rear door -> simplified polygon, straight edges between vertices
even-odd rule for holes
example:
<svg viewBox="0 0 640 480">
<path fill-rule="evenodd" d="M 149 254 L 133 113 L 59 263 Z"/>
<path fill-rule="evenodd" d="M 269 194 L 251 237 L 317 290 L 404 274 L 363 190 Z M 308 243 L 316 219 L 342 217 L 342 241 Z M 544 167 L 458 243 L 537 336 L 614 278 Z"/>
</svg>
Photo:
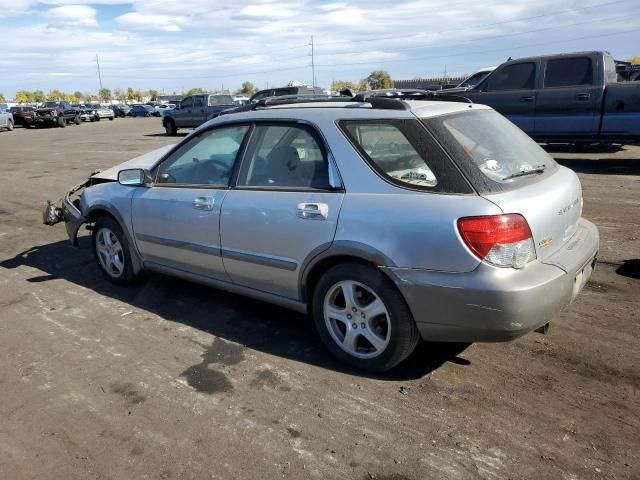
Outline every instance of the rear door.
<svg viewBox="0 0 640 480">
<path fill-rule="evenodd" d="M 205 131 L 192 137 L 157 167 L 155 183 L 149 188 L 138 187 L 132 201 L 132 221 L 136 244 L 145 262 L 156 265 L 221 280 L 228 280 L 221 258 L 219 225 L 221 207 L 226 196 L 231 175 L 245 136 L 249 129 L 249 125 L 233 125 Z"/>
<path fill-rule="evenodd" d="M 464 96 L 469 98 L 476 103 L 484 104 L 492 107 L 511 121 L 528 134 L 534 134 L 534 120 L 536 100 L 536 89 L 537 73 L 539 69 L 539 62 L 535 60 L 506 64 L 499 67 L 491 74 L 480 89 L 472 92 L 465 92 Z"/>
<path fill-rule="evenodd" d="M 192 113 L 190 117 L 190 127 L 195 127 L 199 126 L 204 123 L 207 119 L 207 103 L 208 97 L 204 95 L 199 95 L 194 97 L 194 104 L 192 108 Z"/>
<path fill-rule="evenodd" d="M 545 59 L 542 64 L 543 72 L 543 81 L 538 93 L 536 105 L 535 137 L 545 138 L 585 136 L 595 135 L 598 131 L 599 119 L 598 107 L 601 103 L 603 91 L 601 75 L 597 73 L 603 68 L 596 57 L 584 55 L 582 56 L 567 56 Z"/>
<path fill-rule="evenodd" d="M 305 125 L 294 123 L 257 123 L 240 170 L 236 186 L 229 191 L 222 208 L 221 231 L 223 260 L 227 272 L 235 283 L 293 299 L 298 299 L 299 272 L 304 260 L 313 252 L 319 252 L 329 247 L 334 238 L 339 213 L 344 194 L 337 181 L 337 175 L 329 157 L 329 153 L 315 130 Z"/>
</svg>

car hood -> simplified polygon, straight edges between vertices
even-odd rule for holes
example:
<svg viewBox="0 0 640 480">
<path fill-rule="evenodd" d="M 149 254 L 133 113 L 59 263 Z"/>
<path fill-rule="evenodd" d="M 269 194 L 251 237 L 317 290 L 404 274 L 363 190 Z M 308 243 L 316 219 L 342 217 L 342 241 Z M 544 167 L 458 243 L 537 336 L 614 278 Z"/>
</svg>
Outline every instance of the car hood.
<svg viewBox="0 0 640 480">
<path fill-rule="evenodd" d="M 118 172 L 125 169 L 141 168 L 146 169 L 150 169 L 175 145 L 171 144 L 147 153 L 95 174 L 91 176 L 91 178 L 105 180 L 117 181 Z"/>
</svg>

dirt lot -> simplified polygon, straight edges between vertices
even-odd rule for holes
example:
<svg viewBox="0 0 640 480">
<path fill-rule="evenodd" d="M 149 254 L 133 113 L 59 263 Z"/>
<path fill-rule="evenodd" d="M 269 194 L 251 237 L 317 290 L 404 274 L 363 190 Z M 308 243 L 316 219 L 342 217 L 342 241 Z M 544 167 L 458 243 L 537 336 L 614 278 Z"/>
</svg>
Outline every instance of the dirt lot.
<svg viewBox="0 0 640 480">
<path fill-rule="evenodd" d="M 509 344 L 443 345 L 423 344 L 408 362 L 387 375 L 367 376 L 345 369 L 328 356 L 305 317 L 255 301 L 156 274 L 134 287 L 113 287 L 97 272 L 85 236 L 78 250 L 68 244 L 63 226 L 47 227 L 40 224 L 40 204 L 86 178 L 91 170 L 110 166 L 174 140 L 163 136 L 159 119 L 121 119 L 60 129 L 0 132 L 0 464 L 0 479 L 266 479 L 270 478 L 401 479 L 475 478 L 496 479 L 640 479 L 640 279 L 640 148 L 629 148 L 614 154 L 553 154 L 580 174 L 585 195 L 585 216 L 597 224 L 601 234 L 600 265 L 579 300 L 554 321 L 548 335 L 531 334 Z"/>
</svg>

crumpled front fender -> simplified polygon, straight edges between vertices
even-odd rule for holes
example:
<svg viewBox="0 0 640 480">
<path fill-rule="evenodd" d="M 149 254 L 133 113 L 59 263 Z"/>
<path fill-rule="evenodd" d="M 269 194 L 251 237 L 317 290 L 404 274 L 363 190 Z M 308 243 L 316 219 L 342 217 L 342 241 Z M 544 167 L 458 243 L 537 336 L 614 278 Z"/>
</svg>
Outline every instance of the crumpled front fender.
<svg viewBox="0 0 640 480">
<path fill-rule="evenodd" d="M 74 246 L 78 246 L 77 234 L 82 224 L 86 223 L 86 219 L 79 210 L 72 202 L 68 195 L 64 197 L 62 204 L 62 208 L 65 227 L 70 241 Z"/>
</svg>

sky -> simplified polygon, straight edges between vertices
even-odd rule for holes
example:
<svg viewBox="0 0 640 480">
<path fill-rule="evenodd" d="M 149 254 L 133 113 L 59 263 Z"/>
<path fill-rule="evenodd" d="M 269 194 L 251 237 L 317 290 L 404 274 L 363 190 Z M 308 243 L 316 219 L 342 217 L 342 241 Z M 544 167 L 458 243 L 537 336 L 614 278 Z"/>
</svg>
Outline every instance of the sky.
<svg viewBox="0 0 640 480">
<path fill-rule="evenodd" d="M 294 80 L 312 84 L 311 39 L 313 35 L 316 85 L 329 88 L 333 80 L 358 81 L 379 68 L 388 71 L 394 79 L 469 74 L 482 67 L 497 65 L 511 57 L 589 50 L 607 50 L 622 60 L 640 54 L 640 31 L 637 27 L 640 7 L 638 0 L 482 0 L 425 0 L 399 1 L 379 0 L 323 1 L 246 0 L 242 2 L 211 0 L 0 0 L 0 29 L 2 40 L 0 56 L 0 93 L 11 99 L 17 89 L 96 93 L 99 87 L 96 60 L 98 54 L 104 88 L 154 89 L 167 93 L 180 93 L 196 86 L 210 90 L 236 89 L 246 80 L 261 88 L 284 85 Z"/>
</svg>

